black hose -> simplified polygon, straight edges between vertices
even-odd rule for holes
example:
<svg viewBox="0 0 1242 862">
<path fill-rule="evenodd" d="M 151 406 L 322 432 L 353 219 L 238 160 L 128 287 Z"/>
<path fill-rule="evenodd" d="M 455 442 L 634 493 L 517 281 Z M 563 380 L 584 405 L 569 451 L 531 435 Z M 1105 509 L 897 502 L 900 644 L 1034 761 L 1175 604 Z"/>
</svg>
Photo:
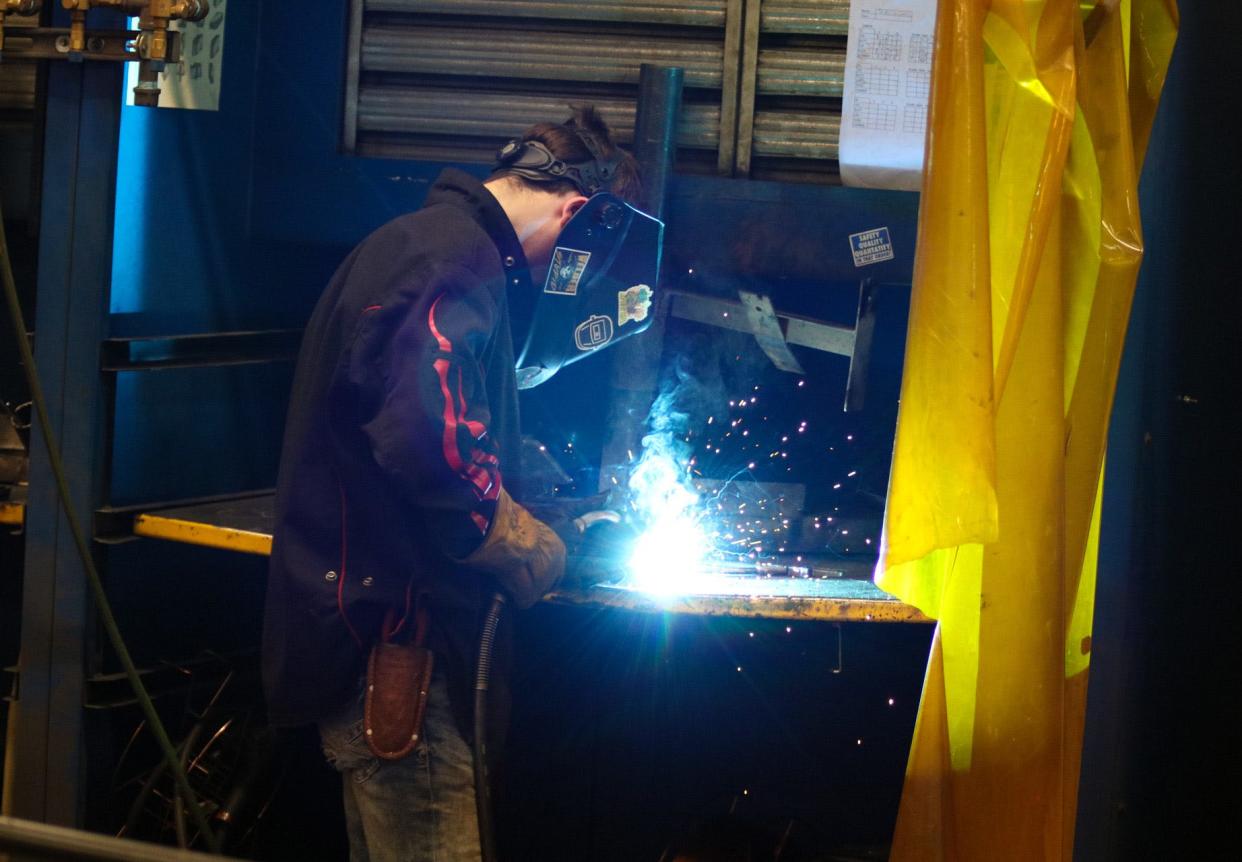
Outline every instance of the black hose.
<svg viewBox="0 0 1242 862">
<path fill-rule="evenodd" d="M 45 400 L 29 343 L 11 266 L 3 225 L 3 213 L 0 211 L 0 277 L 14 335 L 27 380 L 35 412 L 62 508 L 91 591 L 100 620 L 121 665 L 176 785 L 190 809 L 190 814 L 211 852 L 220 853 L 219 840 L 211 830 L 205 815 L 181 765 L 180 758 L 165 729 L 121 635 L 100 577 L 91 554 L 85 530 L 71 504 L 67 481 L 59 449 L 54 440 Z"/>
<path fill-rule="evenodd" d="M 480 636 L 476 674 L 474 708 L 474 767 L 477 815 L 482 862 L 496 862 L 494 827 L 490 783 L 487 765 L 487 707 L 493 645 L 500 618 L 506 599 L 503 593 L 493 594 Z"/>
</svg>

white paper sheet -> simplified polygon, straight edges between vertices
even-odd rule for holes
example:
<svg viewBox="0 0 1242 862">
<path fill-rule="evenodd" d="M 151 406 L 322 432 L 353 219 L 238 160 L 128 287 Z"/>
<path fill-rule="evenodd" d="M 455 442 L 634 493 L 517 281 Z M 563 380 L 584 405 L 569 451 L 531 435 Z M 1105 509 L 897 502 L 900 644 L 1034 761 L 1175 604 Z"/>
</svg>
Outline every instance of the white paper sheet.
<svg viewBox="0 0 1242 862">
<path fill-rule="evenodd" d="M 165 72 L 160 75 L 159 108 L 179 108 L 217 111 L 219 107 L 223 61 L 224 35 L 227 0 L 209 0 L 210 10 L 202 22 L 171 21 L 169 29 L 182 32 L 182 63 L 168 65 Z M 137 84 L 138 63 L 129 63 L 127 78 L 127 105 L 133 105 L 133 88 Z"/>
<path fill-rule="evenodd" d="M 936 0 L 851 0 L 840 140 L 840 172 L 845 185 L 895 189 L 919 190 L 921 182 L 936 7 Z"/>
</svg>

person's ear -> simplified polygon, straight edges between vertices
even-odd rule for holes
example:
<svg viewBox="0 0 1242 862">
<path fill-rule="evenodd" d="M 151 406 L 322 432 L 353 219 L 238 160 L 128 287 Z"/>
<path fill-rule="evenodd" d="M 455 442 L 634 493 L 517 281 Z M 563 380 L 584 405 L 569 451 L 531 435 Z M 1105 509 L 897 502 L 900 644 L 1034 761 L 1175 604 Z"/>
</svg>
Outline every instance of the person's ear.
<svg viewBox="0 0 1242 862">
<path fill-rule="evenodd" d="M 559 214 L 559 228 L 563 229 L 568 222 L 589 199 L 581 195 L 573 195 L 563 200 Z"/>
</svg>

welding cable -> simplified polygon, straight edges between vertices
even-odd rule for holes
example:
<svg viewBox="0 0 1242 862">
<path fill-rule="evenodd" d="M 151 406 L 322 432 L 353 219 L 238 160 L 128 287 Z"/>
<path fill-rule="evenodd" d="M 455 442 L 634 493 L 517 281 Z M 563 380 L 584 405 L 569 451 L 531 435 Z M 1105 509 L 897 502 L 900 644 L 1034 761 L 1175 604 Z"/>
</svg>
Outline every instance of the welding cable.
<svg viewBox="0 0 1242 862">
<path fill-rule="evenodd" d="M 57 488 L 58 496 L 91 590 L 99 617 L 115 652 L 182 797 L 187 803 L 196 826 L 213 854 L 220 852 L 219 839 L 211 829 L 184 770 L 180 758 L 169 737 L 138 672 L 120 632 L 89 548 L 81 523 L 72 506 L 60 451 L 53 439 L 45 400 L 27 335 L 13 274 L 3 226 L 3 213 L 0 209 L 0 274 L 16 342 L 24 368 L 40 431 Z"/>
<path fill-rule="evenodd" d="M 476 673 L 474 705 L 474 769 L 476 796 L 476 806 L 482 862 L 496 862 L 493 813 L 487 762 L 487 708 L 493 646 L 499 621 L 506 599 L 504 593 L 498 592 L 493 595 L 480 635 Z"/>
</svg>

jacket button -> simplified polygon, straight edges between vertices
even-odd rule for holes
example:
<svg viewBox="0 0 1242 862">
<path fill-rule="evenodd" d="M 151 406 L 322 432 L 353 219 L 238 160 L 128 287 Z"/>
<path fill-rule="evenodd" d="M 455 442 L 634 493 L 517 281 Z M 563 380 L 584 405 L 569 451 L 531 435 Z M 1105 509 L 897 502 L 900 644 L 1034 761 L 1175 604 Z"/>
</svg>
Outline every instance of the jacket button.
<svg viewBox="0 0 1242 862">
<path fill-rule="evenodd" d="M 326 581 L 333 582 L 337 580 L 338 574 L 334 571 L 328 571 L 324 576 Z"/>
<path fill-rule="evenodd" d="M 365 587 L 369 587 L 373 585 L 373 577 L 367 576 L 363 578 L 361 583 Z"/>
<path fill-rule="evenodd" d="M 507 268 L 512 268 L 516 262 L 514 256 L 506 256 L 504 259 L 504 266 Z"/>
</svg>

